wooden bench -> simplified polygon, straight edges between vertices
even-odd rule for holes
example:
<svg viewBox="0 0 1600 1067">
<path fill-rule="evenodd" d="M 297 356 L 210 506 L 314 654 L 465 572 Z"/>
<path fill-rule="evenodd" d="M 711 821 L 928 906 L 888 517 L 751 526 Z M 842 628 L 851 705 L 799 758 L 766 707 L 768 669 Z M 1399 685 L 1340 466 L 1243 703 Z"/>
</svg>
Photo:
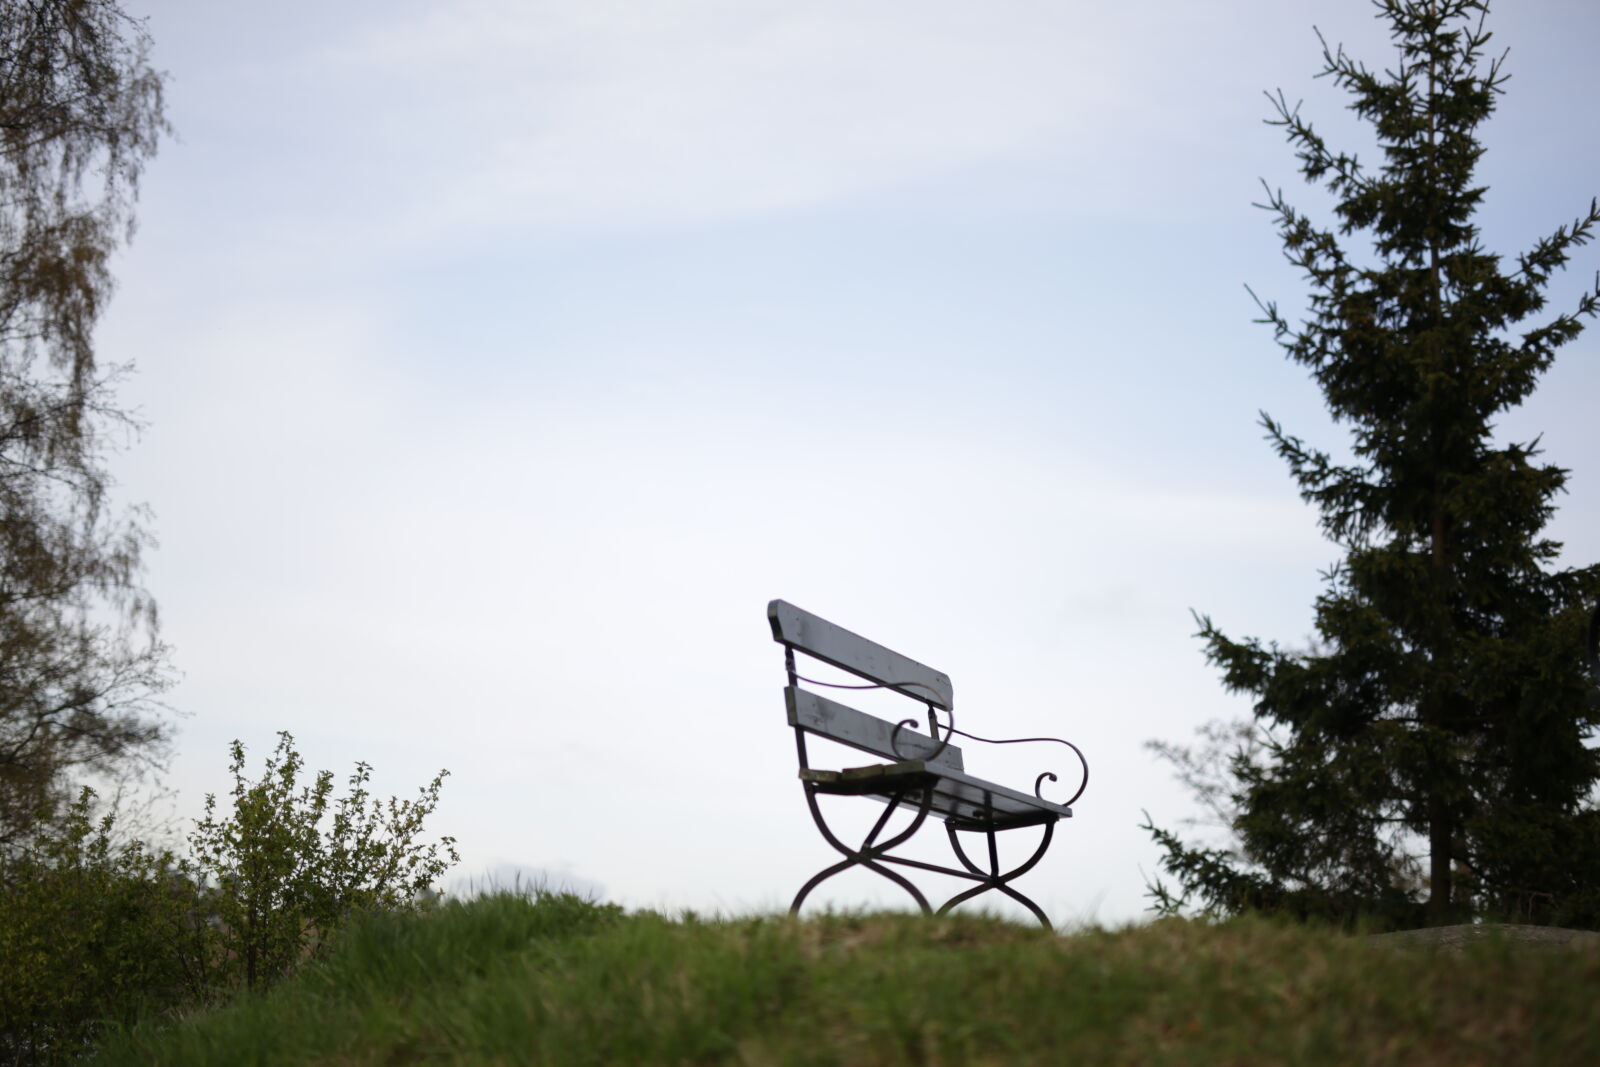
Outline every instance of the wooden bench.
<svg viewBox="0 0 1600 1067">
<path fill-rule="evenodd" d="M 1050 846 L 1056 821 L 1072 815 L 1071 806 L 1087 785 L 1089 768 L 1077 746 L 1057 738 L 1027 738 L 990 741 L 954 727 L 952 687 L 948 676 L 779 599 L 768 604 L 768 617 L 774 639 L 784 646 L 788 683 L 784 691 L 788 722 L 795 731 L 801 780 L 809 810 L 824 839 L 846 858 L 818 872 L 798 892 L 790 908 L 793 914 L 820 882 L 858 865 L 887 878 L 909 892 L 926 915 L 934 913 L 926 897 L 908 878 L 886 865 L 914 868 L 978 882 L 942 903 L 938 915 L 985 892 L 996 890 L 1026 906 L 1047 929 L 1051 926 L 1043 910 L 1009 883 L 1035 866 Z M 992 745 L 1044 741 L 1068 745 L 1083 766 L 1080 786 L 1064 804 L 1040 796 L 1043 782 L 1057 780 L 1053 772 L 1038 775 L 1031 794 L 967 774 L 961 749 L 949 742 L 954 734 Z M 927 734 L 913 717 L 891 723 L 804 688 L 802 684 L 840 689 L 882 689 L 906 696 L 927 708 Z M 828 826 L 817 801 L 823 795 L 863 796 L 888 805 L 858 847 L 850 847 Z M 961 867 L 942 866 L 891 853 L 914 836 L 930 817 L 943 820 L 950 844 Z M 807 736 L 825 738 L 891 761 L 834 771 L 813 768 L 808 761 Z M 995 834 L 1015 828 L 1043 827 L 1042 839 L 1026 862 L 1002 871 Z M 866 680 L 865 686 L 820 681 L 797 673 L 797 652 Z M 969 858 L 958 833 L 983 833 L 988 843 L 986 869 Z M 880 840 L 894 811 L 903 808 L 913 812 L 909 826 Z"/>
</svg>

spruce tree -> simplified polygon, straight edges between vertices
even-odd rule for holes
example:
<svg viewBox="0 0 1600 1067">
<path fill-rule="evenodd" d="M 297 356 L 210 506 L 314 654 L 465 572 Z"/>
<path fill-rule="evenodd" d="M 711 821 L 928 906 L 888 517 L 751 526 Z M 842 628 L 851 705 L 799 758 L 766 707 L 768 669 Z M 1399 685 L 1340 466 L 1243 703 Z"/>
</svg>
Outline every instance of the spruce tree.
<svg viewBox="0 0 1600 1067">
<path fill-rule="evenodd" d="M 1324 75 L 1352 97 L 1351 109 L 1373 128 L 1383 158 L 1376 170 L 1329 146 L 1280 92 L 1270 99 L 1306 180 L 1333 193 L 1335 221 L 1320 223 L 1269 188 L 1267 199 L 1287 257 L 1309 283 L 1308 312 L 1294 323 L 1270 301 L 1260 305 L 1286 355 L 1312 372 L 1334 420 L 1351 432 L 1348 462 L 1311 446 L 1263 413 L 1261 425 L 1342 556 L 1315 603 L 1316 642 L 1308 652 L 1229 637 L 1204 616 L 1198 633 L 1229 690 L 1251 694 L 1262 747 L 1237 752 L 1232 764 L 1235 850 L 1198 849 L 1149 824 L 1182 897 L 1156 885 L 1158 906 L 1195 898 L 1214 910 L 1266 909 L 1345 921 L 1361 916 L 1395 925 L 1460 921 L 1473 915 L 1600 926 L 1600 818 L 1592 804 L 1600 757 L 1584 740 L 1600 721 L 1586 646 L 1590 607 L 1600 593 L 1600 566 L 1553 569 L 1561 545 L 1541 535 L 1568 471 L 1539 461 L 1539 442 L 1497 443 L 1494 419 L 1528 397 L 1557 352 L 1600 310 L 1600 278 L 1564 313 L 1544 315 L 1546 286 L 1600 225 L 1600 203 L 1507 263 L 1484 249 L 1473 217 L 1486 191 L 1473 177 L 1484 148 L 1477 135 L 1503 88 L 1502 55 L 1490 59 L 1482 0 L 1377 0 L 1398 52 L 1394 68 L 1376 72 L 1323 42 Z"/>
</svg>

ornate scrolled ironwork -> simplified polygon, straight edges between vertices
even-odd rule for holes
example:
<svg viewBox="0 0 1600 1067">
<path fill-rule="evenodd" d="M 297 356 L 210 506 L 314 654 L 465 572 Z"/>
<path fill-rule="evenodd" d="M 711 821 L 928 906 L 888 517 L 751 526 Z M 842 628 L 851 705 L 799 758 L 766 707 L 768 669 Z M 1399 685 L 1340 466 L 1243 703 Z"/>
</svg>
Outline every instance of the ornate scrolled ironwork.
<svg viewBox="0 0 1600 1067">
<path fill-rule="evenodd" d="M 1026 906 L 1046 929 L 1052 929 L 1048 917 L 1036 903 L 1008 883 L 1032 869 L 1043 857 L 1052 840 L 1055 824 L 1054 820 L 1044 824 L 1042 837 L 1031 856 L 1022 863 L 1005 872 L 1001 872 L 993 829 L 986 830 L 989 847 L 990 870 L 986 873 L 967 854 L 960 842 L 957 825 L 946 821 L 947 835 L 954 852 L 964 866 L 981 884 L 955 894 L 941 905 L 936 914 L 943 915 L 962 902 L 992 890 L 996 890 Z"/>
<path fill-rule="evenodd" d="M 890 747 L 897 759 L 919 758 L 930 761 L 938 758 L 950 744 L 951 737 L 956 734 L 984 743 L 993 744 L 1009 744 L 1047 742 L 1063 744 L 1070 748 L 1079 759 L 1082 770 L 1082 777 L 1078 789 L 1061 805 L 1070 806 L 1085 792 L 1089 779 L 1089 768 L 1086 757 L 1078 746 L 1064 739 L 1051 737 L 1032 737 L 1005 739 L 985 738 L 954 727 L 954 714 L 952 709 L 945 709 L 947 719 L 944 737 L 939 739 L 937 732 L 937 714 L 931 701 L 928 705 L 933 740 L 938 741 L 938 747 L 930 754 L 918 757 L 908 757 L 899 749 L 898 742 L 900 732 L 907 727 L 920 728 L 918 721 L 910 718 L 899 721 L 890 735 Z M 858 690 L 890 688 L 900 690 L 915 688 L 930 689 L 925 684 L 913 681 L 866 684 L 833 683 L 796 675 L 798 681 L 832 688 Z M 1058 775 L 1046 770 L 1036 778 L 1034 794 L 1045 801 L 1041 791 L 1044 780 L 1059 781 Z M 1597 610 L 1591 628 L 1591 645 L 1600 640 L 1600 610 Z"/>
<path fill-rule="evenodd" d="M 939 743 L 933 752 L 925 755 L 909 757 L 900 750 L 898 743 L 900 732 L 907 727 L 919 730 L 921 724 L 915 719 L 908 718 L 898 721 L 890 736 L 890 749 L 900 761 L 914 758 L 929 761 L 935 760 L 949 747 L 951 734 L 956 732 L 953 725 L 954 715 L 953 710 L 946 709 L 947 722 L 945 735 L 941 740 L 937 734 L 937 714 L 934 703 L 929 702 L 927 706 L 929 710 L 931 738 Z M 901 689 L 911 687 L 932 690 L 923 683 L 913 681 L 866 684 L 848 684 L 827 682 L 802 676 L 794 675 L 797 680 L 810 684 L 839 689 L 861 690 L 890 688 Z"/>
<path fill-rule="evenodd" d="M 807 804 L 815 824 L 826 841 L 846 858 L 817 873 L 803 885 L 791 903 L 790 912 L 796 914 L 811 891 L 824 881 L 852 867 L 861 866 L 897 884 L 911 895 L 924 915 L 932 914 L 932 908 L 923 893 L 905 877 L 883 865 L 882 861 L 899 862 L 890 852 L 915 834 L 929 817 L 933 795 L 930 789 L 921 789 L 914 816 L 909 825 L 885 841 L 877 840 L 893 813 L 914 789 L 897 789 L 888 798 L 887 806 L 858 848 L 852 848 L 843 842 L 828 825 L 817 803 L 815 787 L 806 785 Z"/>
<path fill-rule="evenodd" d="M 953 712 L 947 711 L 948 720 L 944 737 L 940 739 L 935 732 L 931 738 L 938 742 L 933 752 L 918 756 L 914 755 L 909 757 L 899 749 L 898 740 L 901 730 L 909 726 L 917 730 L 921 725 L 917 720 L 909 718 L 899 721 L 890 735 L 890 748 L 898 760 L 919 759 L 931 762 L 939 757 L 950 744 L 950 737 L 954 731 L 953 722 Z M 931 729 L 936 731 L 938 726 L 937 715 L 931 703 L 929 709 Z"/>
<path fill-rule="evenodd" d="M 889 743 L 891 750 L 897 759 L 904 760 L 908 758 L 899 750 L 898 739 L 901 731 L 908 726 L 915 728 L 920 726 L 916 719 L 908 718 L 898 722 L 891 733 Z"/>
<path fill-rule="evenodd" d="M 1079 787 L 1067 800 L 1060 802 L 1063 806 L 1071 806 L 1086 790 L 1089 779 L 1089 768 L 1086 758 L 1080 749 L 1073 743 L 1060 738 L 1046 737 L 1034 737 L 1007 739 L 993 739 L 981 737 L 952 727 L 952 732 L 983 743 L 996 744 L 1009 744 L 1043 742 L 1051 742 L 1066 745 L 1078 756 L 1082 770 L 1082 777 Z M 1042 800 L 1046 799 L 1041 792 L 1043 783 L 1047 779 L 1053 782 L 1060 780 L 1054 772 L 1046 771 L 1037 776 L 1034 789 L 1035 796 Z"/>
<path fill-rule="evenodd" d="M 982 808 L 973 812 L 974 822 L 947 819 L 944 827 L 961 869 L 890 854 L 893 850 L 914 835 L 933 813 L 934 789 L 932 785 L 908 785 L 885 792 L 886 807 L 859 846 L 852 849 L 828 825 L 817 803 L 818 787 L 809 781 L 805 786 L 808 808 L 823 838 L 845 858 L 816 873 L 800 888 L 789 909 L 795 915 L 816 886 L 851 868 L 862 867 L 898 885 L 910 895 L 924 915 L 946 914 L 957 905 L 994 890 L 1026 907 L 1047 931 L 1052 928 L 1048 917 L 1039 905 L 1009 883 L 1037 865 L 1052 841 L 1056 816 L 1050 813 L 1042 823 L 1043 833 L 1030 858 L 1006 871 L 1001 868 L 996 842 L 996 816 L 986 791 Z M 953 713 L 946 709 L 946 721 L 940 724 L 936 707 L 928 703 L 930 734 L 938 743 L 932 754 L 911 758 L 936 759 L 958 734 L 988 743 L 1016 743 L 1053 740 L 1071 747 L 1083 763 L 1084 781 L 1068 803 L 1075 801 L 1087 786 L 1088 766 L 1077 746 L 1057 738 L 986 739 L 955 728 Z M 953 895 L 935 910 L 918 887 L 888 864 L 928 870 L 974 881 L 978 884 Z M 985 871 L 967 855 L 957 831 L 984 833 L 988 846 L 989 869 Z M 879 841 L 892 813 L 903 804 L 915 809 L 909 825 L 886 840 Z M 901 761 L 908 758 L 899 746 L 900 731 L 921 726 L 915 718 L 900 719 L 890 734 L 889 748 Z M 823 682 L 794 675 L 797 680 L 830 687 L 858 689 L 888 688 L 892 685 L 849 685 Z M 1045 780 L 1057 781 L 1055 773 L 1046 771 L 1035 780 L 1035 795 L 1043 799 L 1040 791 Z"/>
</svg>

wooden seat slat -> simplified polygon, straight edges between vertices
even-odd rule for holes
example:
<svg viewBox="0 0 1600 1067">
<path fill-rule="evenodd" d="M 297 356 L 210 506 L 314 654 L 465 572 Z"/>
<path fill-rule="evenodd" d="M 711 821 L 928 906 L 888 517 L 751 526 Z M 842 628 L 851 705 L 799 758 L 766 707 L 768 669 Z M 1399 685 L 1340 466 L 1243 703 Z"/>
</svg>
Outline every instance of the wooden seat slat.
<svg viewBox="0 0 1600 1067">
<path fill-rule="evenodd" d="M 914 788 L 920 789 L 935 783 L 938 776 L 936 772 L 930 771 L 923 760 L 912 760 L 899 763 L 832 771 L 803 768 L 799 774 L 801 780 L 815 784 L 819 791 L 835 795 L 862 795 L 891 794 L 898 790 Z"/>
<path fill-rule="evenodd" d="M 1027 811 L 1044 811 L 1063 817 L 1072 817 L 1072 808 L 957 771 L 941 772 L 941 780 L 936 788 L 936 792 L 945 792 L 972 806 L 981 806 L 985 793 L 989 796 L 991 804 L 997 808 L 1016 812 Z"/>
<path fill-rule="evenodd" d="M 929 816 L 980 827 L 992 823 L 998 828 L 1018 827 L 1072 816 L 1071 808 L 960 773 L 940 772 L 932 783 L 934 794 Z M 819 782 L 824 792 L 868 796 L 885 803 L 900 783 L 891 773 L 874 778 L 864 774 L 851 778 L 842 777 L 850 772 L 802 772 L 802 779 Z M 916 808 L 920 798 L 902 799 L 902 806 Z M 908 766 L 904 764 L 885 765 L 885 769 Z M 872 768 L 855 768 L 858 773 Z"/>
</svg>

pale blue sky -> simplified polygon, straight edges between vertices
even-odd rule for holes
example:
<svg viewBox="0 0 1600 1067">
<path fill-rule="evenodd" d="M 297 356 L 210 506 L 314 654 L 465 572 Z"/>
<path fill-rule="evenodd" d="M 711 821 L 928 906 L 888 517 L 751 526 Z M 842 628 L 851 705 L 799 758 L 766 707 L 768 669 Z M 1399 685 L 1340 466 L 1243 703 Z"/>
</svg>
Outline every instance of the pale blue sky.
<svg viewBox="0 0 1600 1067">
<path fill-rule="evenodd" d="M 1330 548 L 1254 424 L 1260 407 L 1319 444 L 1337 445 L 1313 386 L 1256 325 L 1244 283 L 1294 309 L 1299 288 L 1255 199 L 1263 176 L 1312 209 L 1260 92 L 1280 85 L 1336 138 L 1355 131 L 1319 67 L 1314 25 L 1377 65 L 1389 57 L 1366 3 L 777 2 L 709 0 L 224 5 L 144 0 L 179 139 L 151 167 L 101 349 L 139 367 L 124 393 L 151 428 L 116 466 L 128 497 L 152 505 L 161 542 L 148 574 L 185 679 L 171 696 L 184 718 L 172 782 L 189 812 L 222 781 L 229 738 L 260 754 L 287 728 L 316 768 L 372 761 L 380 789 L 407 793 L 442 765 L 453 771 L 433 827 L 461 838 L 464 875 L 507 866 L 567 872 L 628 905 L 777 908 L 830 856 L 804 814 L 781 704 L 781 654 L 765 632 L 764 603 L 782 596 L 951 673 L 964 726 L 999 735 L 1059 733 L 1090 753 L 1095 781 L 1028 887 L 1060 919 L 1135 919 L 1155 853 L 1136 826 L 1142 808 L 1174 823 L 1191 805 L 1140 745 L 1246 709 L 1203 663 L 1188 609 L 1207 611 L 1232 632 L 1301 642 Z M 1526 0 L 1493 17 L 1514 78 L 1487 135 L 1486 242 L 1509 255 L 1573 216 L 1600 190 L 1600 157 L 1587 116 L 1600 7 Z M 1512 431 L 1544 432 L 1549 458 L 1575 470 L 1555 528 L 1576 564 L 1600 558 L 1598 333 L 1571 346 Z M 901 903 L 865 874 L 837 884 L 832 903 Z M 974 768 L 1021 780 L 1052 764 L 1004 750 Z M 1592 249 L 1556 289 L 1567 302 L 1600 263 Z"/>
</svg>

